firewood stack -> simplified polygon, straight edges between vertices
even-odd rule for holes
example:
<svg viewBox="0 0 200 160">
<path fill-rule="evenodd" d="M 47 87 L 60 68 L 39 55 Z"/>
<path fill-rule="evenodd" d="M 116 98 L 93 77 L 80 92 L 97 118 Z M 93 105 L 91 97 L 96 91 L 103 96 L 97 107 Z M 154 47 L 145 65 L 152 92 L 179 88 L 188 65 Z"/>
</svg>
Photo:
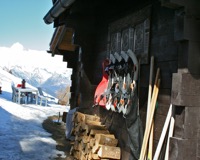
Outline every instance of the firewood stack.
<svg viewBox="0 0 200 160">
<path fill-rule="evenodd" d="M 118 141 L 113 134 L 109 134 L 111 133 L 106 129 L 106 126 L 101 124 L 100 119 L 98 116 L 94 115 L 84 114 L 80 112 L 75 112 L 73 116 L 73 122 L 74 126 L 71 133 L 74 137 L 75 135 L 75 140 L 73 145 L 71 148 L 70 153 L 75 159 L 80 160 L 107 160 L 112 159 L 112 160 L 116 159 L 120 159 L 121 154 L 121 150 L 118 146 L 117 148 Z"/>
</svg>

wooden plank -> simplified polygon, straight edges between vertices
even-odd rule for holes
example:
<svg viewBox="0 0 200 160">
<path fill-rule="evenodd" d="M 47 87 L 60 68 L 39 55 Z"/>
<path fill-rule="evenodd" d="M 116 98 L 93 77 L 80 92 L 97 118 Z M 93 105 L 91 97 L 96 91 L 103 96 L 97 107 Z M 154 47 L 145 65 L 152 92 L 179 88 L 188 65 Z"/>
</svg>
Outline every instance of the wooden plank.
<svg viewBox="0 0 200 160">
<path fill-rule="evenodd" d="M 54 30 L 54 35 L 51 41 L 50 45 L 50 49 L 53 53 L 55 50 L 55 49 L 57 46 L 61 38 L 61 36 L 65 27 L 64 25 L 57 27 L 55 31 Z"/>
<path fill-rule="evenodd" d="M 172 114 L 172 104 L 171 104 L 168 112 L 164 126 L 162 131 L 161 136 L 159 140 L 155 154 L 153 160 L 158 160 L 162 146 L 166 135 L 169 124 Z"/>
<path fill-rule="evenodd" d="M 148 156 L 147 160 L 152 160 L 153 154 L 153 144 L 154 130 L 154 121 L 152 121 L 152 125 L 150 133 L 149 142 L 148 155 L 146 156 Z"/>
<path fill-rule="evenodd" d="M 152 84 L 153 70 L 154 61 L 154 57 L 152 55 L 151 59 L 150 70 L 149 82 L 148 95 L 147 110 L 147 114 L 146 123 L 147 125 L 147 122 L 149 114 L 148 115 L 150 108 L 150 104 L 152 96 Z"/>
<path fill-rule="evenodd" d="M 169 143 L 170 139 L 173 135 L 175 121 L 173 117 L 171 117 L 170 125 L 168 137 L 166 149 L 165 156 L 165 160 L 168 160 L 169 158 Z"/>
<path fill-rule="evenodd" d="M 147 122 L 149 123 L 147 123 L 144 135 L 144 137 L 141 150 L 140 157 L 139 159 L 142 160 L 144 160 L 146 152 L 146 149 L 147 145 L 150 132 L 152 124 L 152 122 L 154 114 L 156 101 L 158 94 L 160 83 L 160 79 L 159 79 L 157 84 L 154 84 L 154 88 L 152 97 L 149 117 L 148 121 Z M 158 67 L 156 77 L 159 77 L 159 74 L 160 70 Z"/>
<path fill-rule="evenodd" d="M 73 44 L 73 38 L 74 32 L 75 32 L 73 28 L 65 28 L 65 33 L 63 35 L 62 39 L 62 43 Z"/>
<path fill-rule="evenodd" d="M 72 44 L 68 44 L 62 43 L 58 45 L 58 49 L 61 50 L 71 51 L 75 51 L 75 50 L 77 46 L 77 45 Z"/>
<path fill-rule="evenodd" d="M 119 159 L 121 158 L 121 149 L 118 147 L 108 146 L 102 145 L 104 146 L 101 146 L 98 152 L 98 156 L 102 158 Z"/>
<path fill-rule="evenodd" d="M 150 109 L 150 105 L 152 97 L 152 80 L 153 74 L 154 62 L 154 58 L 152 55 L 151 60 L 150 69 L 149 84 L 148 96 L 147 111 L 147 116 L 146 120 L 150 119 L 148 118 Z M 153 148 L 153 137 L 154 123 L 152 122 L 153 123 L 151 128 L 149 142 L 148 155 L 147 153 L 148 159 L 148 160 L 152 160 Z M 146 123 L 147 125 L 147 120 Z M 156 80 L 157 82 L 157 79 Z"/>
</svg>

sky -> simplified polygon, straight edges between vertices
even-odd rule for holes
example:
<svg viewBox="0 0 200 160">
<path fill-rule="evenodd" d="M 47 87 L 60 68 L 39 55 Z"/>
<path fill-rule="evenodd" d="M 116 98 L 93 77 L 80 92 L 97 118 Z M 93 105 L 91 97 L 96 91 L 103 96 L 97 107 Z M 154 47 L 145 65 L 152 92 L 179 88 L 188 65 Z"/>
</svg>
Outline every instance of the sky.
<svg viewBox="0 0 200 160">
<path fill-rule="evenodd" d="M 54 159 L 59 153 L 63 158 L 66 157 L 65 153 L 56 149 L 56 145 L 57 145 L 56 141 L 51 138 L 51 134 L 44 130 L 42 126 L 42 122 L 49 116 L 57 115 L 62 114 L 69 111 L 69 106 L 61 106 L 57 104 L 49 102 L 47 107 L 33 104 L 30 103 L 26 104 L 17 104 L 11 101 L 12 94 L 11 85 L 11 81 L 16 81 L 16 77 L 1 69 L 0 70 L 0 77 L 2 88 L 2 94 L 0 94 L 0 143 L 0 160 L 29 160 Z M 58 122 L 58 119 L 54 120 Z M 63 123 L 62 121 L 62 125 L 66 125 Z"/>
<path fill-rule="evenodd" d="M 3 47 L 10 47 L 15 43 L 19 43 L 23 45 L 25 49 L 37 50 L 41 51 L 41 50 L 45 51 L 49 49 L 49 44 L 54 31 L 53 24 L 48 25 L 44 22 L 43 18 L 51 8 L 53 6 L 52 1 L 53 0 L 3 0 L 1 1 L 0 10 L 0 17 L 1 21 L 0 30 L 0 46 Z"/>
</svg>

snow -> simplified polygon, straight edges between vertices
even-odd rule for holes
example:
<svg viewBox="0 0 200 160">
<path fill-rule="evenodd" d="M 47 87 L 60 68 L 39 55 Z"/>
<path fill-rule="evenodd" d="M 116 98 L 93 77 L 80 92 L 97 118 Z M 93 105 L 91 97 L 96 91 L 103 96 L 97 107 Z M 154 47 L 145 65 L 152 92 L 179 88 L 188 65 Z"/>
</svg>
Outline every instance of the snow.
<svg viewBox="0 0 200 160">
<path fill-rule="evenodd" d="M 11 86 L 11 78 L 13 77 L 14 82 L 14 76 L 10 75 L 4 71 L 0 69 L 0 75 L 4 77 L 1 79 L 2 87 L 3 92 L 0 95 L 0 143 L 0 160 L 28 160 L 32 159 L 36 160 L 45 159 L 52 159 L 59 154 L 63 157 L 65 157 L 65 153 L 56 150 L 56 142 L 50 137 L 51 135 L 42 128 L 42 122 L 49 116 L 61 114 L 65 111 L 69 110 L 69 106 L 63 106 L 55 104 L 46 107 L 38 105 L 30 104 L 26 104 L 19 105 L 11 101 L 11 93 L 12 95 Z"/>
<path fill-rule="evenodd" d="M 11 85 L 12 82 L 17 83 L 21 83 L 21 78 L 16 77 L 4 70 L 0 66 L 0 81 L 2 88 L 2 94 L 0 94 L 0 160 L 42 160 L 53 159 L 59 155 L 64 158 L 66 155 L 61 151 L 56 150 L 56 141 L 51 138 L 51 134 L 44 130 L 42 126 L 42 122 L 50 116 L 57 115 L 60 113 L 66 112 L 69 110 L 69 106 L 62 106 L 57 104 L 53 104 L 46 106 L 48 107 L 32 104 L 17 104 L 11 101 L 12 92 Z M 24 48 L 18 44 L 12 47 L 18 51 L 18 52 Z M 28 82 L 27 85 L 32 86 Z"/>
</svg>

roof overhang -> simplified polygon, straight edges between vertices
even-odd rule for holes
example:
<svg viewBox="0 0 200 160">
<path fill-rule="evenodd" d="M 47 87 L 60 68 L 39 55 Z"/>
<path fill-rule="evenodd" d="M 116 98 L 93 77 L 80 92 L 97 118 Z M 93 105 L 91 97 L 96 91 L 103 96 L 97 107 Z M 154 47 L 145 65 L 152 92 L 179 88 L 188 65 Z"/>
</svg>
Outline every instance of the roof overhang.
<svg viewBox="0 0 200 160">
<path fill-rule="evenodd" d="M 53 57 L 56 54 L 62 53 L 58 51 L 61 51 L 59 50 L 66 51 L 75 51 L 75 50 L 77 46 L 75 45 L 74 44 L 74 30 L 72 28 L 68 28 L 64 25 L 57 27 L 55 30 L 50 43 L 50 54 L 51 52 Z"/>
<path fill-rule="evenodd" d="M 55 19 L 68 8 L 76 1 L 74 0 L 57 0 L 54 4 L 53 6 L 44 17 L 43 19 L 46 24 L 52 24 L 50 23 L 54 22 Z"/>
</svg>

